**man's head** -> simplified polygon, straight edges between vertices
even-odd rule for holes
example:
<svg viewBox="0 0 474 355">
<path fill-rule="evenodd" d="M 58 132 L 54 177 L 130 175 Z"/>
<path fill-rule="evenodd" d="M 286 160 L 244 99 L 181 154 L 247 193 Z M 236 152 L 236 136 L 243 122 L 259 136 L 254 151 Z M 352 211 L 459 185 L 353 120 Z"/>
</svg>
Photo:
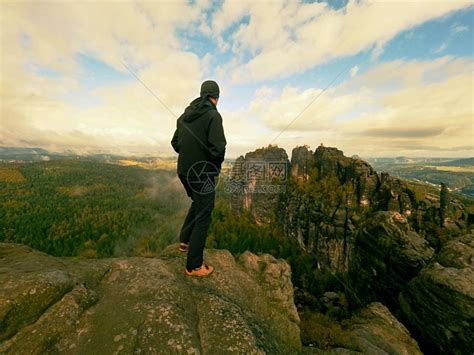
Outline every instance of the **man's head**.
<svg viewBox="0 0 474 355">
<path fill-rule="evenodd" d="M 202 82 L 201 87 L 200 96 L 204 98 L 209 97 L 210 97 L 211 101 L 216 105 L 218 100 L 220 91 L 218 85 L 215 81 L 209 80 Z"/>
</svg>

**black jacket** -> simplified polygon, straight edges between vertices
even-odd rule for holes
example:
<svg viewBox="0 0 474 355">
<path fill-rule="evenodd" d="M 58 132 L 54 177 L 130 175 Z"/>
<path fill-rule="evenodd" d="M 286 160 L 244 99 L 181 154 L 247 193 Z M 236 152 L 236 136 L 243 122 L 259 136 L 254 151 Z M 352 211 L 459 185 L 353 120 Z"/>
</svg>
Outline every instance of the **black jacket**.
<svg viewBox="0 0 474 355">
<path fill-rule="evenodd" d="M 179 154 L 178 159 L 177 171 L 179 175 L 188 176 L 196 176 L 202 173 L 211 174 L 219 174 L 223 160 L 224 162 L 226 142 L 222 122 L 222 118 L 215 106 L 208 98 L 199 97 L 191 102 L 184 112 L 177 120 L 177 127 L 172 139 L 171 144 L 174 150 Z"/>
</svg>

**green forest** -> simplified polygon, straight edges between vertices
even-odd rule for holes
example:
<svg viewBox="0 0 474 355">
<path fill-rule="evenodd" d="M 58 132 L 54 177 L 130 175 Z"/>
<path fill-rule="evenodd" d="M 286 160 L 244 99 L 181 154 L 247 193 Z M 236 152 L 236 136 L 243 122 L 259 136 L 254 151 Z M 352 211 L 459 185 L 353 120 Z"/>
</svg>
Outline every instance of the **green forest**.
<svg viewBox="0 0 474 355">
<path fill-rule="evenodd" d="M 122 166 L 98 162 L 80 161 L 51 161 L 17 164 L 0 164 L 0 241 L 22 243 L 55 256 L 105 257 L 123 255 L 153 255 L 156 251 L 177 240 L 177 232 L 189 201 L 173 172 L 164 170 L 148 170 L 132 166 Z"/>
</svg>

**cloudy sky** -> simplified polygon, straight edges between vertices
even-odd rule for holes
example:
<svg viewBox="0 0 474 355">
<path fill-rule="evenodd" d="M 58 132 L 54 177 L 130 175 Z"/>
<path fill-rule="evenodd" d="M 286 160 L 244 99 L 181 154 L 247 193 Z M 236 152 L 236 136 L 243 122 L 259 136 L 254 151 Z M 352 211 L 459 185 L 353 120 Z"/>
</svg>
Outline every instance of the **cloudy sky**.
<svg viewBox="0 0 474 355">
<path fill-rule="evenodd" d="M 170 141 L 179 115 L 190 101 L 199 95 L 200 82 L 214 78 L 221 86 L 221 97 L 218 108 L 223 117 L 230 158 L 271 143 L 291 150 L 294 146 L 307 144 L 314 149 L 321 144 L 338 147 L 347 155 L 357 154 L 363 157 L 388 156 L 473 156 L 473 71 L 474 49 L 473 38 L 474 8 L 471 1 L 376 1 L 372 0 L 315 2 L 309 1 L 86 1 L 4 1 L 0 3 L 1 39 L 0 146 L 42 147 L 51 151 L 104 152 L 173 156 Z"/>
</svg>

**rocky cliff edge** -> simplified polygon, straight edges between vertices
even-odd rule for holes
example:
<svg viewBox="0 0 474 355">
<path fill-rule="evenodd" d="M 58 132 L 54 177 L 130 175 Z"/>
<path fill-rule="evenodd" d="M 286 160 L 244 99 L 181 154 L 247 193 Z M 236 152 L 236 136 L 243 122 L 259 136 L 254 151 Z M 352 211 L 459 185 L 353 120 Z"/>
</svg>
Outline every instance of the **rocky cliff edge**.
<svg viewBox="0 0 474 355">
<path fill-rule="evenodd" d="M 295 353 L 301 350 L 298 313 L 294 304 L 290 268 L 286 262 L 267 255 L 257 256 L 247 251 L 236 260 L 227 250 L 206 250 L 205 259 L 217 268 L 213 275 L 204 279 L 189 278 L 183 274 L 184 256 L 177 251 L 177 245 L 171 245 L 157 258 L 135 257 L 100 259 L 56 258 L 19 244 L 0 243 L 0 354 L 27 353 L 31 354 L 56 353 L 78 354 L 157 353 L 201 354 L 244 353 L 252 354 L 271 353 Z"/>
</svg>

